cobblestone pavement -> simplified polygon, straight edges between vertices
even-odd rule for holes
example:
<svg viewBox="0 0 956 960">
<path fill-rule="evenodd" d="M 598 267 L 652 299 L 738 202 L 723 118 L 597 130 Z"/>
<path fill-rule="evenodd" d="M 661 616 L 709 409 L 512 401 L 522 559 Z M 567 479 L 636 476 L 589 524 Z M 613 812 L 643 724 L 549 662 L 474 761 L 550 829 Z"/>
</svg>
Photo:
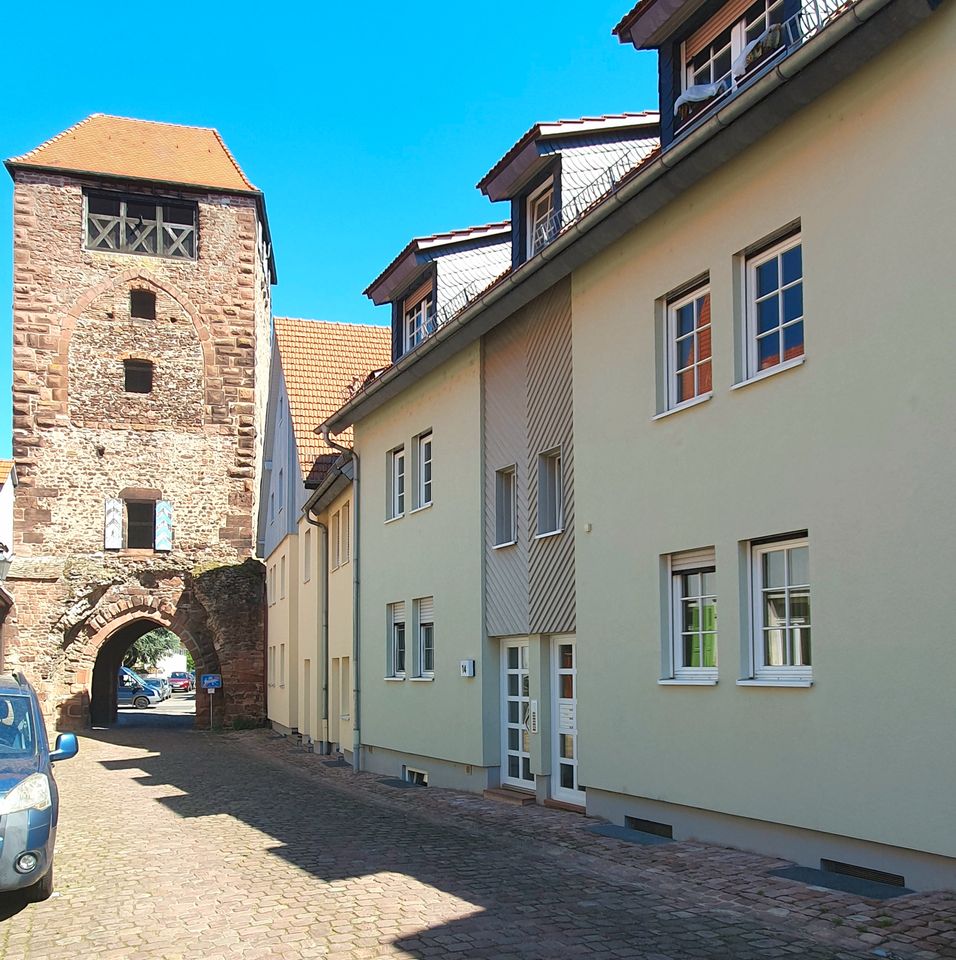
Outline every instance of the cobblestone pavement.
<svg viewBox="0 0 956 960">
<path fill-rule="evenodd" d="M 584 834 L 587 818 L 558 811 L 507 807 L 447 790 L 393 790 L 372 775 L 353 775 L 262 731 L 225 735 L 129 726 L 82 739 L 80 757 L 57 767 L 63 803 L 57 857 L 57 895 L 41 905 L 10 898 L 0 915 L 0 958 L 95 958 L 102 960 L 187 960 L 402 957 L 513 960 L 589 957 L 704 960 L 797 957 L 807 960 L 858 960 L 897 953 L 901 957 L 955 956 L 954 939 L 933 945 L 929 938 L 953 932 L 939 919 L 955 902 L 945 897 L 910 896 L 876 906 L 844 895 L 812 893 L 814 904 L 822 897 L 847 924 L 880 930 L 879 919 L 889 909 L 936 925 L 909 940 L 879 945 L 834 922 L 815 930 L 796 896 L 790 903 L 761 889 L 750 902 L 721 883 L 708 884 L 707 853 L 718 876 L 746 855 L 690 844 L 640 848 Z M 796 888 L 788 881 L 749 877 L 775 894 Z"/>
</svg>

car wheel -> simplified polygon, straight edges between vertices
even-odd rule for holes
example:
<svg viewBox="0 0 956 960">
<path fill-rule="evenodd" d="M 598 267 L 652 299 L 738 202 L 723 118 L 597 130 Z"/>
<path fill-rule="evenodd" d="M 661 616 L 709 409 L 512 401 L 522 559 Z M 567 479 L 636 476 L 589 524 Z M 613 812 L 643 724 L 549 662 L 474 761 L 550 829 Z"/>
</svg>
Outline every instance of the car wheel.
<svg viewBox="0 0 956 960">
<path fill-rule="evenodd" d="M 30 902 L 41 902 L 50 898 L 54 891 L 54 871 L 52 863 L 46 874 L 28 889 Z"/>
<path fill-rule="evenodd" d="M 138 709 L 145 709 L 149 707 L 149 699 L 144 696 L 140 696 L 133 699 L 133 705 Z"/>
</svg>

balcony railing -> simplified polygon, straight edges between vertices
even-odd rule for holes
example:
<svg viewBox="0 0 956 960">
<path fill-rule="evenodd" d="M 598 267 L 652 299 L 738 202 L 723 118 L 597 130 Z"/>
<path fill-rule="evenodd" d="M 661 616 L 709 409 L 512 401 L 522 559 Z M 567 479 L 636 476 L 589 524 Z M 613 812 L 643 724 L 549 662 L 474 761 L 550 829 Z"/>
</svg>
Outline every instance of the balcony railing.
<svg viewBox="0 0 956 960">
<path fill-rule="evenodd" d="M 675 103 L 674 110 L 678 120 L 677 129 L 679 134 L 685 134 L 695 122 L 731 100 L 740 87 L 753 79 L 772 63 L 785 59 L 796 48 L 814 37 L 833 21 L 855 5 L 858 0 L 804 0 L 800 11 L 778 24 L 772 24 L 758 36 L 750 40 L 734 61 L 729 74 L 712 84 L 701 84 L 688 87 Z"/>
</svg>

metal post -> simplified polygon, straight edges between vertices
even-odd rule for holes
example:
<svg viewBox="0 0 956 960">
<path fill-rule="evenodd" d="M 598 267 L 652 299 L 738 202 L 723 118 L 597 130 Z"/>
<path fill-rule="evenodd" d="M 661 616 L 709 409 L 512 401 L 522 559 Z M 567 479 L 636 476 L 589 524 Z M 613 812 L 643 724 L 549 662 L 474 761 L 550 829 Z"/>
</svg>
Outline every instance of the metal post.
<svg viewBox="0 0 956 960">
<path fill-rule="evenodd" d="M 209 691 L 210 730 L 212 733 L 213 727 L 213 705 L 214 701 L 213 698 L 215 689 L 210 686 Z"/>
</svg>

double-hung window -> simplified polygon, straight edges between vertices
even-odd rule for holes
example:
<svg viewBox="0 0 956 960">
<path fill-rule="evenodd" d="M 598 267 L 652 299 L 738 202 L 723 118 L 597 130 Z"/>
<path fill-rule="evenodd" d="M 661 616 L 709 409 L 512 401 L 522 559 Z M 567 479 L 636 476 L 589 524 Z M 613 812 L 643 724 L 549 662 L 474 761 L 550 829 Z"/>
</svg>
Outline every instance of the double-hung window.
<svg viewBox="0 0 956 960">
<path fill-rule="evenodd" d="M 403 331 L 402 336 L 403 352 L 406 353 L 413 349 L 429 334 L 434 330 L 434 297 L 433 280 L 430 276 L 408 295 L 403 302 Z"/>
<path fill-rule="evenodd" d="M 811 677 L 811 638 L 809 548 L 807 538 L 799 538 L 756 544 L 752 546 L 753 608 L 753 674 L 756 679 L 783 682 L 809 681 Z"/>
<path fill-rule="evenodd" d="M 671 555 L 670 561 L 671 583 L 671 636 L 672 674 L 675 679 L 693 681 L 717 680 L 717 607 L 715 555 L 712 549 L 689 553 Z"/>
<path fill-rule="evenodd" d="M 537 535 L 542 536 L 563 532 L 563 494 L 562 455 L 559 447 L 550 451 L 540 454 L 538 458 L 537 509 Z"/>
<path fill-rule="evenodd" d="M 804 354 L 803 272 L 801 239 L 799 235 L 793 235 L 746 259 L 747 344 L 748 376 L 754 376 L 762 372 L 801 359 Z"/>
<path fill-rule="evenodd" d="M 556 231 L 554 203 L 554 178 L 550 178 L 529 195 L 526 204 L 527 244 L 527 255 L 529 259 L 550 242 Z"/>
<path fill-rule="evenodd" d="M 432 596 L 416 600 L 418 626 L 418 649 L 417 653 L 418 665 L 418 675 L 423 678 L 433 678 L 435 669 L 434 628 L 434 606 Z"/>
<path fill-rule="evenodd" d="M 517 540 L 517 526 L 516 522 L 517 502 L 516 467 L 513 465 L 496 471 L 495 480 L 495 547 L 512 546 Z"/>
<path fill-rule="evenodd" d="M 340 545 L 341 541 L 340 534 L 340 514 L 337 510 L 331 517 L 328 529 L 330 561 L 330 568 L 335 569 L 341 564 Z"/>
<path fill-rule="evenodd" d="M 708 287 L 699 287 L 690 293 L 667 303 L 667 335 L 668 407 L 673 408 L 699 397 L 709 396 L 712 390 L 711 296 Z"/>
<path fill-rule="evenodd" d="M 340 516 L 340 548 L 339 555 L 340 563 L 344 565 L 350 562 L 351 556 L 351 532 L 350 501 L 346 501 L 341 507 Z"/>
<path fill-rule="evenodd" d="M 406 675 L 406 644 L 405 621 L 405 605 L 402 600 L 388 605 L 388 676 L 403 679 Z"/>
<path fill-rule="evenodd" d="M 417 507 L 419 508 L 431 505 L 432 501 L 432 433 L 427 433 L 419 436 L 417 446 L 418 452 L 417 475 Z"/>
<path fill-rule="evenodd" d="M 397 447 L 388 453 L 387 458 L 388 483 L 387 500 L 387 520 L 395 519 L 404 515 L 405 509 L 405 454 L 404 447 Z"/>
</svg>

